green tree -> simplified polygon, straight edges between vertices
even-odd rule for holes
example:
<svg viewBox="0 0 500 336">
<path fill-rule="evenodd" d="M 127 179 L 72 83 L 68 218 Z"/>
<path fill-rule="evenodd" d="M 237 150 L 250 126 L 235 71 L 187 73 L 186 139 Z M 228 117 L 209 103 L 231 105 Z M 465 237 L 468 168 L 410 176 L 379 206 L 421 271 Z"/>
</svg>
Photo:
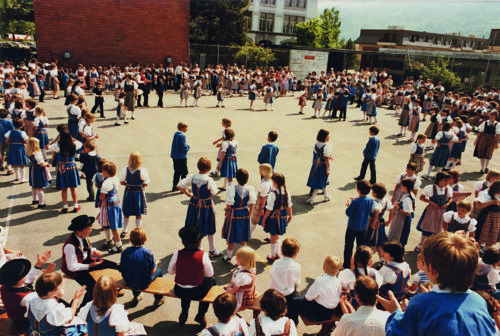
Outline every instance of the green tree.
<svg viewBox="0 0 500 336">
<path fill-rule="evenodd" d="M 0 38 L 4 38 L 8 34 L 23 34 L 34 35 L 35 31 L 34 16 L 33 1 L 13 0 L 0 0 Z"/>
<path fill-rule="evenodd" d="M 344 42 L 339 39 L 341 22 L 339 16 L 339 11 L 334 8 L 329 9 L 325 9 L 322 14 L 315 18 L 305 22 L 296 25 L 297 45 L 324 48 L 340 48 Z"/>
<path fill-rule="evenodd" d="M 247 42 L 244 47 L 243 47 L 237 52 L 235 56 L 236 60 L 239 64 L 245 64 L 249 67 L 265 67 L 274 62 L 276 58 L 272 50 L 268 48 L 261 47 L 249 42 Z"/>
<path fill-rule="evenodd" d="M 247 41 L 247 25 L 249 0 L 191 0 L 190 5 L 190 41 L 194 43 L 207 43 L 227 45 L 244 45 Z"/>
<path fill-rule="evenodd" d="M 461 90 L 462 86 L 460 78 L 454 73 L 448 69 L 449 59 L 441 57 L 434 61 L 431 61 L 428 66 L 424 67 L 421 75 L 425 78 L 432 78 L 434 83 L 442 82 L 444 87 L 448 90 L 457 91 Z"/>
<path fill-rule="evenodd" d="M 344 69 L 358 69 L 360 64 L 360 57 L 358 54 L 352 53 L 345 53 L 344 60 Z M 351 50 L 355 51 L 355 45 L 351 38 L 349 38 L 346 42 L 342 41 L 342 48 L 344 49 Z"/>
</svg>

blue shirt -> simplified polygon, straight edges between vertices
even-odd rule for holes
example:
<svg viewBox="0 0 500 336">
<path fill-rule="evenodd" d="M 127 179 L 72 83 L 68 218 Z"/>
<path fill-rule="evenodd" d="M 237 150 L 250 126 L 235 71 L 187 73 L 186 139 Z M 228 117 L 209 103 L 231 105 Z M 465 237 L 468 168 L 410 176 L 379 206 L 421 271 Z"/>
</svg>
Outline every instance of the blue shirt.
<svg viewBox="0 0 500 336">
<path fill-rule="evenodd" d="M 141 247 L 132 246 L 127 248 L 122 252 L 120 262 L 120 268 L 122 276 L 127 285 L 134 290 L 141 290 L 147 288 L 152 281 L 151 272 L 156 266 L 153 254 L 148 249 Z"/>
<path fill-rule="evenodd" d="M 172 159 L 185 159 L 187 158 L 187 154 L 190 148 L 188 144 L 187 146 L 186 139 L 186 137 L 184 133 L 180 131 L 177 131 L 174 135 L 172 143 L 171 151 L 171 155 L 170 155 Z"/>
<path fill-rule="evenodd" d="M 476 293 L 472 292 L 463 293 L 463 292 L 452 293 L 447 291 L 440 292 L 434 291 L 417 295 L 410 301 L 404 313 L 399 310 L 390 315 L 386 323 L 386 336 L 455 336 L 493 336 L 497 334 L 494 320 L 490 317 L 485 300 Z"/>
<path fill-rule="evenodd" d="M 7 119 L 0 119 L 0 143 L 5 143 L 6 141 L 5 134 L 9 131 L 14 130 L 14 128 L 11 120 Z"/>
<path fill-rule="evenodd" d="M 371 160 L 375 160 L 377 156 L 379 149 L 380 145 L 380 141 L 376 136 L 372 136 L 367 143 L 365 148 L 363 151 L 365 158 Z"/>
<path fill-rule="evenodd" d="M 349 92 L 346 96 L 345 92 L 340 92 L 340 107 L 347 107 L 348 103 L 348 100 L 350 96 Z"/>
<path fill-rule="evenodd" d="M 346 215 L 349 217 L 348 222 L 348 227 L 353 230 L 358 231 L 365 231 L 367 228 L 369 217 L 372 212 L 374 201 L 371 197 L 359 197 L 352 200 L 349 206 L 346 210 Z"/>
<path fill-rule="evenodd" d="M 274 169 L 276 161 L 276 158 L 279 152 L 279 148 L 275 145 L 271 143 L 267 143 L 269 144 L 264 145 L 261 150 L 258 156 L 258 160 L 259 164 L 262 164 L 267 163 L 271 165 L 273 169 Z"/>
</svg>

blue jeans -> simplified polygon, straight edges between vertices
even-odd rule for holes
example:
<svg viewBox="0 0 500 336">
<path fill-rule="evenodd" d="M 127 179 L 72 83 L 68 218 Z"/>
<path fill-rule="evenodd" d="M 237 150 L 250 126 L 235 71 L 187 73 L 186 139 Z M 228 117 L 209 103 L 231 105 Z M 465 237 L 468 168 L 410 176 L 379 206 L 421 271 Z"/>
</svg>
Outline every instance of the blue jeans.
<svg viewBox="0 0 500 336">
<path fill-rule="evenodd" d="M 164 276 L 162 270 L 158 267 L 155 272 L 151 275 L 151 282 L 153 282 L 156 278 Z M 134 298 L 139 296 L 142 293 L 138 290 L 132 290 Z M 156 294 L 155 293 L 154 298 L 158 300 L 162 299 L 163 295 Z"/>
</svg>

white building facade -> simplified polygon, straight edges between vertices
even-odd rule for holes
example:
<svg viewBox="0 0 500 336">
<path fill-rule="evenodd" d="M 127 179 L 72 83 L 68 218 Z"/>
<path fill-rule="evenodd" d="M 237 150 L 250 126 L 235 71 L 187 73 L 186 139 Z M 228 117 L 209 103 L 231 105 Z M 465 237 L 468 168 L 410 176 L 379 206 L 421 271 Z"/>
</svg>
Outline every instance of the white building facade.
<svg viewBox="0 0 500 336">
<path fill-rule="evenodd" d="M 317 0 L 251 0 L 250 4 L 248 20 L 248 36 L 255 44 L 272 44 L 277 45 L 293 43 L 296 40 L 295 35 L 295 24 L 309 20 L 317 16 Z"/>
</svg>

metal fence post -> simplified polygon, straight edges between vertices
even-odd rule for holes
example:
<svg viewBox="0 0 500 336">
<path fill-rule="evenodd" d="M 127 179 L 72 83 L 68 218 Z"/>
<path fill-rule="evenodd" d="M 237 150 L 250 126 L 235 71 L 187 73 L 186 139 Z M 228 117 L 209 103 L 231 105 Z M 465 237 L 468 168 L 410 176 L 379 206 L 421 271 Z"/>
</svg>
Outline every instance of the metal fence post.
<svg viewBox="0 0 500 336">
<path fill-rule="evenodd" d="M 490 60 L 490 58 L 489 58 L 487 63 L 483 78 L 482 85 L 484 85 L 486 80 L 487 72 L 489 68 Z"/>
</svg>

